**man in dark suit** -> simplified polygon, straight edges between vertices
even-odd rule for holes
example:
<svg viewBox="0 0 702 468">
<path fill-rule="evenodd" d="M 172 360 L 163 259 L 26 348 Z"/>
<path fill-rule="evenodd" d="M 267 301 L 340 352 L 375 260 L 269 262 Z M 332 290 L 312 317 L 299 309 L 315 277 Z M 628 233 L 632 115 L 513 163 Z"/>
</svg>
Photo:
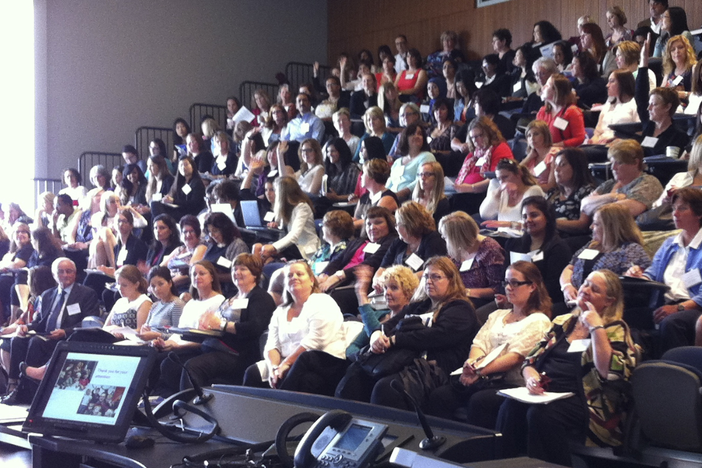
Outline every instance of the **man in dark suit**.
<svg viewBox="0 0 702 468">
<path fill-rule="evenodd" d="M 69 258 L 61 257 L 52 262 L 52 272 L 58 286 L 45 291 L 41 297 L 41 305 L 38 309 L 34 321 L 28 325 L 21 325 L 18 329 L 17 337 L 12 339 L 8 387 L 9 393 L 2 399 L 2 403 L 13 404 L 17 402 L 18 395 L 17 386 L 20 375 L 20 363 L 24 362 L 29 366 L 42 366 L 48 361 L 59 341 L 63 340 L 72 333 L 74 328 L 79 327 L 84 318 L 93 315 L 99 315 L 98 300 L 96 293 L 92 289 L 76 283 L 76 266 Z M 29 332 L 34 332 L 39 336 L 30 336 Z"/>
</svg>

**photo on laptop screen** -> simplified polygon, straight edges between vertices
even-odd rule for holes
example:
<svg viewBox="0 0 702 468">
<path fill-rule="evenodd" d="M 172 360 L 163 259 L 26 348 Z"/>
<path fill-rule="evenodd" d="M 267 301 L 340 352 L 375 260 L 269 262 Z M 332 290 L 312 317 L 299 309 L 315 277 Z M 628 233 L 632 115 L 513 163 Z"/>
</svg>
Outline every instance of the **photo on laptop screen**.
<svg viewBox="0 0 702 468">
<path fill-rule="evenodd" d="M 147 347 L 125 347 L 105 344 L 64 342 L 56 350 L 30 409 L 28 417 L 23 428 L 46 435 L 58 435 L 96 441 L 121 441 L 126 433 L 155 357 L 155 350 Z"/>
</svg>

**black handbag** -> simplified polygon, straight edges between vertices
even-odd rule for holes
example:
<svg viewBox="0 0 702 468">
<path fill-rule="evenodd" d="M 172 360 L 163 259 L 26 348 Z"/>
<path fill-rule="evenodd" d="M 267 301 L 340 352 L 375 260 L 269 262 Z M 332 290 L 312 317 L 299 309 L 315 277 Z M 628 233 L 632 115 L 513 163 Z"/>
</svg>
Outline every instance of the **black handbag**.
<svg viewBox="0 0 702 468">
<path fill-rule="evenodd" d="M 359 351 L 357 362 L 368 376 L 377 379 L 399 372 L 412 363 L 414 359 L 420 357 L 421 351 L 403 348 L 392 347 L 382 354 L 373 353 L 370 349 L 370 345 L 367 345 Z M 424 326 L 419 316 L 411 316 L 401 320 L 396 327 L 396 333 L 422 329 Z"/>
</svg>

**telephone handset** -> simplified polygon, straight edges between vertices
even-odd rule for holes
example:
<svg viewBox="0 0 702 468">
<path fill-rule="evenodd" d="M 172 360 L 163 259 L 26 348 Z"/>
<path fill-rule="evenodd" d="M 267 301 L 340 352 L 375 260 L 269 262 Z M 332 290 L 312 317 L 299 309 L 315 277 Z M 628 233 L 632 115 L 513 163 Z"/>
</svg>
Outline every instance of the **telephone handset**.
<svg viewBox="0 0 702 468">
<path fill-rule="evenodd" d="M 382 439 L 388 429 L 387 425 L 365 420 L 356 419 L 349 413 L 337 409 L 326 413 L 317 420 L 306 433 L 295 451 L 294 462 L 295 468 L 313 468 L 320 467 L 337 468 L 364 468 L 370 465 L 383 450 Z"/>
</svg>

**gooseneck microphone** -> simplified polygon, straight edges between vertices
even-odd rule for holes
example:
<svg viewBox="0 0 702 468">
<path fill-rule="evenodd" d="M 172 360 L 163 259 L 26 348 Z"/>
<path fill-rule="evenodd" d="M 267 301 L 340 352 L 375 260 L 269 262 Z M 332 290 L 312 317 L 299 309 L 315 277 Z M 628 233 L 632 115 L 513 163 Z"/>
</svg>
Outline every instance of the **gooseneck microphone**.
<svg viewBox="0 0 702 468">
<path fill-rule="evenodd" d="M 445 443 L 446 438 L 442 436 L 435 436 L 427 420 L 425 415 L 415 400 L 405 389 L 401 382 L 393 379 L 390 385 L 394 390 L 403 395 L 408 405 L 414 408 L 421 426 L 425 434 L 426 438 L 421 441 L 419 445 L 420 449 L 425 450 L 433 450 Z"/>
</svg>

